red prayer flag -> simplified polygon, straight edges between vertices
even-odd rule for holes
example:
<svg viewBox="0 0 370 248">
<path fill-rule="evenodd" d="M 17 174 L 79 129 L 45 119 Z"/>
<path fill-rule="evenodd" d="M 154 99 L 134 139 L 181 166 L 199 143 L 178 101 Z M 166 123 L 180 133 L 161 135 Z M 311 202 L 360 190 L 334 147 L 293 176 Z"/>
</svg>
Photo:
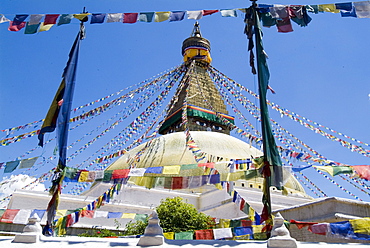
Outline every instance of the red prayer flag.
<svg viewBox="0 0 370 248">
<path fill-rule="evenodd" d="M 123 16 L 123 23 L 135 23 L 137 22 L 138 14 L 139 13 L 124 13 Z"/>
<path fill-rule="evenodd" d="M 244 227 L 248 227 L 252 226 L 253 222 L 250 220 L 241 220 L 241 226 Z"/>
<path fill-rule="evenodd" d="M 183 178 L 181 177 L 173 177 L 172 180 L 172 187 L 170 187 L 174 190 L 175 189 L 182 189 L 183 187 Z"/>
<path fill-rule="evenodd" d="M 278 32 L 286 33 L 288 32 L 292 32 L 293 30 L 290 19 L 288 18 L 281 20 L 277 20 L 277 26 Z"/>
<path fill-rule="evenodd" d="M 82 217 L 93 218 L 94 216 L 94 211 L 92 210 L 83 210 L 82 209 L 81 214 L 80 216 Z"/>
<path fill-rule="evenodd" d="M 210 168 L 214 168 L 214 165 L 216 164 L 212 163 L 200 163 L 199 162 L 198 167 L 205 167 L 203 166 Z"/>
<path fill-rule="evenodd" d="M 207 229 L 205 230 L 196 230 L 195 232 L 196 240 L 213 240 L 214 238 L 213 234 L 213 230 L 211 229 Z"/>
<path fill-rule="evenodd" d="M 297 221 L 293 219 L 291 220 L 290 221 L 291 224 L 297 224 L 295 225 L 299 228 L 297 229 L 302 229 L 304 227 L 316 224 L 319 224 L 316 222 L 311 222 Z"/>
<path fill-rule="evenodd" d="M 209 15 L 219 12 L 219 10 L 203 10 L 203 16 Z"/>
<path fill-rule="evenodd" d="M 370 180 L 370 165 L 357 165 L 355 166 L 351 166 L 354 171 L 355 171 L 357 175 L 358 174 L 360 178 L 368 180 Z"/>
<path fill-rule="evenodd" d="M 18 214 L 19 210 L 20 209 L 6 209 L 2 216 L 0 220 L 0 222 L 7 223 L 13 223 L 13 221 L 16 215 Z"/>
<path fill-rule="evenodd" d="M 8 30 L 11 31 L 19 31 L 23 28 L 25 27 L 26 23 L 27 22 L 23 22 L 17 25 L 13 24 L 13 21 L 10 21 L 9 24 Z"/>
<path fill-rule="evenodd" d="M 66 227 L 69 227 L 73 225 L 74 223 L 74 219 L 70 213 L 69 215 L 67 215 Z"/>
<path fill-rule="evenodd" d="M 56 22 L 58 18 L 61 15 L 59 14 L 46 14 L 44 20 L 44 25 L 52 24 L 56 24 Z"/>
<path fill-rule="evenodd" d="M 118 170 L 113 170 L 112 177 L 112 179 L 114 179 L 127 178 L 129 173 L 130 169 L 122 169 Z"/>
</svg>

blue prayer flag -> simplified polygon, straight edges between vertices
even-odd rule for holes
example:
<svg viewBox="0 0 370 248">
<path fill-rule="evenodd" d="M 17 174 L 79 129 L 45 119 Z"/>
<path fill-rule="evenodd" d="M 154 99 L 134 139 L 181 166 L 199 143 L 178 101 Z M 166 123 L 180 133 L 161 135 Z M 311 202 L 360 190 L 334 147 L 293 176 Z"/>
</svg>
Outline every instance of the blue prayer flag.
<svg viewBox="0 0 370 248">
<path fill-rule="evenodd" d="M 186 12 L 184 11 L 173 11 L 175 12 L 171 12 L 170 16 L 170 20 L 168 21 L 172 22 L 175 21 L 179 21 L 183 20 Z"/>
<path fill-rule="evenodd" d="M 92 15 L 91 19 L 90 24 L 99 23 L 103 23 L 105 19 L 106 14 L 104 13 L 100 13 L 96 14 L 92 14 Z"/>
<path fill-rule="evenodd" d="M 20 162 L 21 161 L 9 161 L 11 162 L 7 162 L 5 168 L 4 173 L 10 173 L 16 169 Z"/>
<path fill-rule="evenodd" d="M 19 25 L 28 17 L 27 13 L 26 15 L 16 15 L 13 20 L 13 25 Z"/>
</svg>

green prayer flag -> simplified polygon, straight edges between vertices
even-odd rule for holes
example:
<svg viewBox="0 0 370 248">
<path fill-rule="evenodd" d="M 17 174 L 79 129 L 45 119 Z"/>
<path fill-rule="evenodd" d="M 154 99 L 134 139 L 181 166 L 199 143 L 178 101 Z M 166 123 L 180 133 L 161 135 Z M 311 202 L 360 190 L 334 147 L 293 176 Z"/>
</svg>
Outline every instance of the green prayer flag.
<svg viewBox="0 0 370 248">
<path fill-rule="evenodd" d="M 187 231 L 189 232 L 183 232 L 175 233 L 175 240 L 193 240 L 193 232 L 191 231 Z"/>
<path fill-rule="evenodd" d="M 347 166 L 333 166 L 333 176 L 335 176 L 341 174 L 353 174 L 353 169 L 351 167 Z"/>
<path fill-rule="evenodd" d="M 137 221 L 141 221 L 145 222 L 147 217 L 149 216 L 146 214 L 136 214 L 135 217 L 136 222 Z"/>
<path fill-rule="evenodd" d="M 24 34 L 33 34 L 37 33 L 37 31 L 40 25 L 40 23 L 32 25 L 29 24 L 29 22 L 27 22 Z"/>
<path fill-rule="evenodd" d="M 269 82 L 270 75 L 266 59 L 266 54 L 263 47 L 262 36 L 262 32 L 258 15 L 255 10 L 255 28 L 257 63 L 258 78 L 261 120 L 262 131 L 263 147 L 264 157 L 265 161 L 275 169 L 276 166 L 282 166 L 281 159 L 276 145 L 275 140 L 270 123 L 270 120 L 266 96 Z M 275 175 L 275 186 L 279 189 L 281 189 L 283 185 L 282 173 L 276 170 Z"/>
<path fill-rule="evenodd" d="M 109 182 L 111 181 L 112 173 L 113 175 L 113 170 L 108 170 L 104 171 L 103 183 L 104 182 Z"/>
</svg>

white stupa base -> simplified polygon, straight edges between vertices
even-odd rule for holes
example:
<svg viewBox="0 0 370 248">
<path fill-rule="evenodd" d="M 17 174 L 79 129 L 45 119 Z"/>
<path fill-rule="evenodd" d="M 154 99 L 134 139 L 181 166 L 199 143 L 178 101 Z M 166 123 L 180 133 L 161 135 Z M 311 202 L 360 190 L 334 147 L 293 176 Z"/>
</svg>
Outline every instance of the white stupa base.
<svg viewBox="0 0 370 248">
<path fill-rule="evenodd" d="M 39 241 L 40 235 L 36 233 L 20 233 L 22 234 L 17 234 L 12 242 L 15 243 L 37 243 Z"/>
<path fill-rule="evenodd" d="M 164 237 L 162 236 L 142 236 L 137 244 L 137 246 L 156 246 L 163 245 L 164 241 Z"/>
<path fill-rule="evenodd" d="M 270 248 L 297 248 L 297 243 L 295 239 L 293 238 L 281 238 L 278 237 L 274 238 L 270 238 L 267 242 L 267 247 Z"/>
</svg>

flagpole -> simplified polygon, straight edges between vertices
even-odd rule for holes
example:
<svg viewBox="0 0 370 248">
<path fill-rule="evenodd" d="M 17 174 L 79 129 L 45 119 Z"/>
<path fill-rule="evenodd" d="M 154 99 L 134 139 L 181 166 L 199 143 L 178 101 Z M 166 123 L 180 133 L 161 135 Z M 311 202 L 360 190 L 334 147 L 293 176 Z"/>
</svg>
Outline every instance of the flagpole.
<svg viewBox="0 0 370 248">
<path fill-rule="evenodd" d="M 49 192 L 52 197 L 49 202 L 47 208 L 47 221 L 42 233 L 47 236 L 53 235 L 53 224 L 56 212 L 58 208 L 64 175 L 64 170 L 66 166 L 69 122 L 75 84 L 80 40 L 85 39 L 85 28 L 83 23 L 87 21 L 87 17 L 81 19 L 80 29 L 71 48 L 68 61 L 62 76 L 62 81 L 48 111 L 39 134 L 39 145 L 43 146 L 44 133 L 52 132 L 57 129 L 57 144 L 59 155 L 58 164 L 54 172 L 52 179 L 52 185 Z"/>
</svg>

